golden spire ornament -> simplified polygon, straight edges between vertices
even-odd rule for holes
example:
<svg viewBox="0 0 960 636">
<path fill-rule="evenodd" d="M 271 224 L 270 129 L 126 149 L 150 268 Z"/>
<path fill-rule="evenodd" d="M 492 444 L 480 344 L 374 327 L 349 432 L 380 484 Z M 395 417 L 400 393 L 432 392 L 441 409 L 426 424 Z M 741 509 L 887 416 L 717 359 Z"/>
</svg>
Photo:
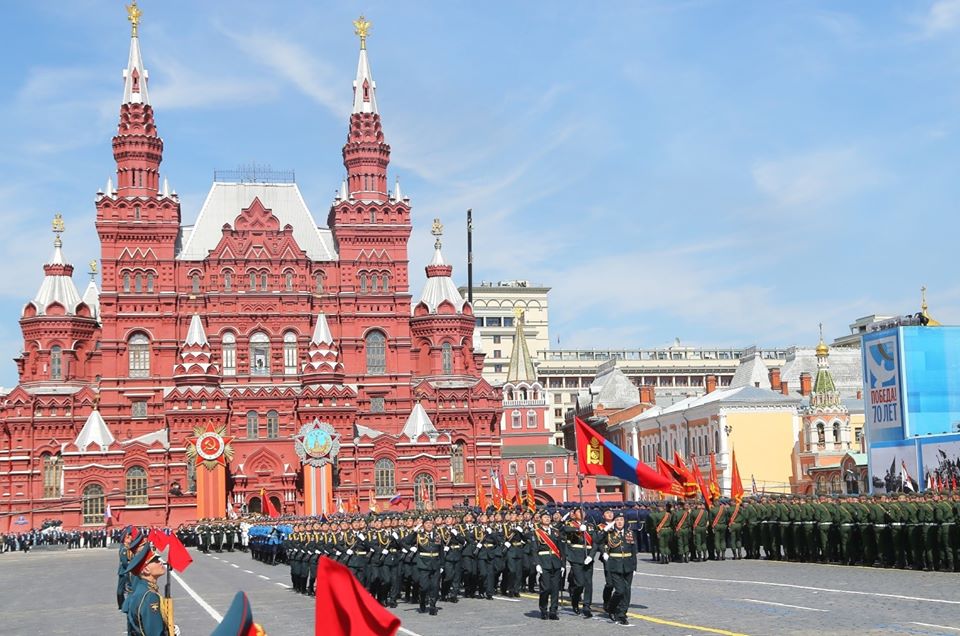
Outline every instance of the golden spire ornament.
<svg viewBox="0 0 960 636">
<path fill-rule="evenodd" d="M 435 249 L 441 249 L 441 242 L 440 238 L 443 233 L 443 225 L 439 218 L 435 218 L 432 226 L 431 233 L 436 237 L 435 244 Z"/>
<path fill-rule="evenodd" d="M 357 20 L 353 21 L 353 25 L 355 28 L 355 33 L 360 39 L 360 47 L 362 51 L 366 48 L 366 40 L 369 31 L 372 25 L 371 22 L 367 21 L 362 14 Z"/>
<path fill-rule="evenodd" d="M 138 37 L 138 27 L 142 13 L 136 3 L 136 0 L 132 0 L 131 4 L 126 6 L 126 8 L 128 15 L 128 19 L 131 24 L 131 37 Z"/>
</svg>

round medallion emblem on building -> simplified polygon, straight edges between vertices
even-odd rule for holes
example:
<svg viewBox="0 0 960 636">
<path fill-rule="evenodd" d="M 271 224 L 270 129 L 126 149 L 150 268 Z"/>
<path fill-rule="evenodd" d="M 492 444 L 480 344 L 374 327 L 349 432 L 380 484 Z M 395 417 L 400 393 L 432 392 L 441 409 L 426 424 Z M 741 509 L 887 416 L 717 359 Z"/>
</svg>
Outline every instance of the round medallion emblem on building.
<svg viewBox="0 0 960 636">
<path fill-rule="evenodd" d="M 225 436 L 226 430 L 225 426 L 216 427 L 211 423 L 204 426 L 199 426 L 194 429 L 194 437 L 188 439 L 187 456 L 195 461 L 197 465 L 203 464 L 205 468 L 212 470 L 218 465 L 224 465 L 233 458 L 233 450 L 231 444 L 233 438 Z"/>
<path fill-rule="evenodd" d="M 340 445 L 340 434 L 328 423 L 315 420 L 302 426 L 298 434 L 294 437 L 295 443 L 295 451 L 303 463 L 319 467 L 334 461 L 339 451 Z"/>
</svg>

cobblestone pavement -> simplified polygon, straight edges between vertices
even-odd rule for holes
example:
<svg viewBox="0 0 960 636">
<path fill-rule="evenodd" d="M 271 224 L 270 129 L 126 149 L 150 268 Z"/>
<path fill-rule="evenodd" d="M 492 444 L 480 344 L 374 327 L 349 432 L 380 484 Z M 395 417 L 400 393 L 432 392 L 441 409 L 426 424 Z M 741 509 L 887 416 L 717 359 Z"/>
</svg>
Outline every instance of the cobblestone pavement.
<svg viewBox="0 0 960 636">
<path fill-rule="evenodd" d="M 426 636 L 516 633 L 520 631 L 576 636 L 627 632 L 676 636 L 690 634 L 901 634 L 960 635 L 960 574 L 758 561 L 732 561 L 660 566 L 641 560 L 634 581 L 630 627 L 617 626 L 600 616 L 587 620 L 562 607 L 560 622 L 540 622 L 536 598 L 530 594 L 518 599 L 495 598 L 491 601 L 465 599 L 457 604 L 441 604 L 439 617 L 417 614 L 415 606 L 402 604 L 395 611 L 402 621 L 402 634 Z M 114 604 L 117 558 L 113 548 L 0 555 L 0 610 L 4 635 L 124 635 L 124 618 Z M 271 636 L 301 636 L 313 633 L 313 600 L 290 591 L 287 567 L 263 565 L 241 552 L 205 555 L 191 551 L 196 562 L 172 585 L 176 617 L 184 636 L 207 635 L 215 625 L 214 615 L 225 611 L 236 590 L 243 589 L 250 595 L 255 617 Z M 602 570 L 595 571 L 596 597 L 602 587 Z"/>
</svg>

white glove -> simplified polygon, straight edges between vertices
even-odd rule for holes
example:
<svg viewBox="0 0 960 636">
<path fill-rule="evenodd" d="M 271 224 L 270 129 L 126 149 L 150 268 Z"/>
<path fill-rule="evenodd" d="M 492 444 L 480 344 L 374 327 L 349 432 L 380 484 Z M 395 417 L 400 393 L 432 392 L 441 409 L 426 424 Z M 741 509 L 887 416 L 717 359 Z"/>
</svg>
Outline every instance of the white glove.
<svg viewBox="0 0 960 636">
<path fill-rule="evenodd" d="M 353 555 L 353 553 L 352 549 L 348 549 L 346 552 L 347 555 Z"/>
<path fill-rule="evenodd" d="M 173 636 L 181 636 L 181 631 L 179 627 L 179 625 L 174 625 L 174 632 Z"/>
<path fill-rule="evenodd" d="M 608 532 L 613 529 L 615 525 L 615 521 L 610 521 L 612 522 L 607 523 L 603 530 L 606 532 Z"/>
<path fill-rule="evenodd" d="M 367 540 L 366 539 L 364 533 L 360 532 L 362 533 L 358 533 L 358 538 L 359 538 L 363 541 Z"/>
<path fill-rule="evenodd" d="M 605 553 L 601 557 L 604 562 L 606 562 L 609 558 L 609 554 Z"/>
<path fill-rule="evenodd" d="M 391 536 L 396 540 L 399 540 L 399 536 L 398 536 L 397 532 L 393 532 Z"/>
<path fill-rule="evenodd" d="M 504 544 L 504 545 L 506 548 L 510 548 L 511 547 L 511 543 L 508 541 L 507 540 Z"/>
<path fill-rule="evenodd" d="M 542 566 L 538 564 L 536 567 L 536 570 L 537 574 L 542 574 L 543 572 Z"/>
<path fill-rule="evenodd" d="M 414 547 L 411 547 L 410 550 L 411 553 L 416 553 L 418 549 L 415 545 Z"/>
<path fill-rule="evenodd" d="M 382 552 L 383 555 L 388 555 L 389 551 L 387 549 L 383 549 Z"/>
<path fill-rule="evenodd" d="M 321 551 L 319 550 L 314 550 L 315 554 L 320 555 L 321 553 Z"/>
<path fill-rule="evenodd" d="M 523 531 L 522 527 L 518 525 L 514 527 L 515 530 L 522 533 Z"/>
<path fill-rule="evenodd" d="M 442 575 L 444 571 L 444 570 L 442 567 L 439 571 L 439 573 L 442 577 Z"/>
<path fill-rule="evenodd" d="M 589 556 L 587 556 L 584 560 L 584 565 L 588 565 L 593 562 L 593 558 Z"/>
<path fill-rule="evenodd" d="M 486 528 L 485 529 L 487 534 L 492 534 L 492 528 L 488 527 Z"/>
<path fill-rule="evenodd" d="M 336 551 L 336 556 L 339 556 L 343 553 L 340 551 Z"/>
<path fill-rule="evenodd" d="M 406 554 L 408 553 L 408 550 L 405 548 L 403 548 L 402 551 L 405 555 Z"/>
<path fill-rule="evenodd" d="M 413 529 L 414 533 L 415 532 L 419 531 L 422 527 L 422 522 L 421 524 L 417 524 Z"/>
<path fill-rule="evenodd" d="M 459 533 L 457 529 L 455 528 L 451 528 L 451 533 L 456 536 L 460 534 Z"/>
<path fill-rule="evenodd" d="M 450 546 L 444 546 L 444 552 L 449 552 L 450 548 Z"/>
<path fill-rule="evenodd" d="M 583 532 L 587 531 L 587 526 L 583 524 L 582 523 L 579 527 L 579 529 L 582 533 Z"/>
</svg>

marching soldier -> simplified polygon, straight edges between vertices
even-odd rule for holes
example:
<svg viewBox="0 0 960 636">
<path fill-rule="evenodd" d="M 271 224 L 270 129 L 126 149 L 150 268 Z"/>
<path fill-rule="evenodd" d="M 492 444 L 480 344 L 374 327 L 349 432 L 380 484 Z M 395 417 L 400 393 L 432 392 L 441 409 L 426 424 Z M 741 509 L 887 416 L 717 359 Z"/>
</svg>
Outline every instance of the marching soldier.
<svg viewBox="0 0 960 636">
<path fill-rule="evenodd" d="M 461 566 L 462 554 L 466 541 L 462 532 L 462 528 L 457 526 L 452 515 L 448 514 L 445 520 L 445 525 L 439 529 L 444 551 L 443 578 L 441 585 L 441 599 L 447 602 L 457 603 L 461 584 Z"/>
<path fill-rule="evenodd" d="M 566 551 L 565 555 L 570 567 L 570 597 L 574 614 L 581 615 L 580 604 L 582 600 L 582 615 L 587 619 L 593 617 L 591 608 L 593 589 L 593 563 L 595 552 L 594 545 L 595 541 L 583 518 L 582 510 L 575 510 L 571 522 L 564 528 L 566 533 L 564 540 Z"/>
<path fill-rule="evenodd" d="M 726 548 L 726 533 L 728 517 L 727 505 L 717 500 L 711 508 L 710 527 L 713 538 L 714 551 L 713 556 L 714 560 L 725 560 Z"/>
<path fill-rule="evenodd" d="M 403 539 L 402 543 L 414 556 L 419 582 L 419 613 L 428 613 L 432 616 L 436 616 L 438 611 L 436 605 L 439 592 L 439 580 L 442 574 L 442 545 L 439 533 L 436 532 L 434 519 L 428 515 L 413 530 L 408 536 Z"/>
<path fill-rule="evenodd" d="M 707 549 L 707 538 L 708 520 L 705 507 L 703 501 L 697 501 L 693 512 L 694 516 L 691 526 L 692 537 L 693 541 L 693 560 L 698 562 L 707 560 L 708 556 Z"/>
<path fill-rule="evenodd" d="M 540 514 L 540 523 L 529 538 L 530 542 L 536 542 L 537 552 L 537 560 L 536 571 L 539 576 L 540 586 L 539 607 L 542 620 L 559 620 L 558 610 L 560 593 L 564 572 L 564 544 L 559 531 L 552 524 L 551 514 L 544 509 Z"/>
<path fill-rule="evenodd" d="M 633 575 L 636 568 L 636 547 L 634 533 L 626 528 L 625 519 L 621 510 L 615 518 L 614 526 L 606 532 L 603 544 L 603 559 L 606 563 L 614 589 L 610 602 L 611 610 L 610 615 L 611 619 L 623 625 L 628 625 L 627 616 L 631 598 L 631 590 Z"/>
</svg>

